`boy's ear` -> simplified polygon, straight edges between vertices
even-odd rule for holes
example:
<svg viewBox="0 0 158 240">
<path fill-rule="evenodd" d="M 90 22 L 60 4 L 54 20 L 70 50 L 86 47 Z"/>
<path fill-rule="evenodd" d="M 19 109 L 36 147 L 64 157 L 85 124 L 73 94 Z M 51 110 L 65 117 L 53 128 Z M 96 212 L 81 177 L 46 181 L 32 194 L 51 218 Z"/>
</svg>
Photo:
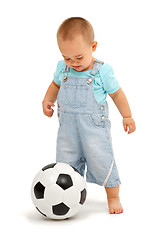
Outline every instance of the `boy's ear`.
<svg viewBox="0 0 158 240">
<path fill-rule="evenodd" d="M 97 47 L 97 41 L 93 41 L 92 46 L 92 51 L 95 51 Z"/>
</svg>

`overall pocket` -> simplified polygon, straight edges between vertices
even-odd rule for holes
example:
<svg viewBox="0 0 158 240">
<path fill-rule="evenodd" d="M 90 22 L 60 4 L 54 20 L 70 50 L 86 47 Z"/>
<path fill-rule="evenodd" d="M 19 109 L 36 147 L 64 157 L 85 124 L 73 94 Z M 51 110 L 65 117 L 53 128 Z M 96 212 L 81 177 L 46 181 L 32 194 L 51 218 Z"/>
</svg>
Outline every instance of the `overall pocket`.
<svg viewBox="0 0 158 240">
<path fill-rule="evenodd" d="M 88 86 L 84 85 L 72 85 L 66 84 L 64 87 L 64 100 L 65 104 L 73 108 L 75 108 L 86 107 L 87 105 Z"/>
<path fill-rule="evenodd" d="M 95 128 L 105 128 L 110 129 L 111 125 L 110 120 L 103 115 L 101 114 L 91 114 L 93 115 L 89 115 L 90 120 L 92 124 Z"/>
<path fill-rule="evenodd" d="M 105 120 L 104 120 L 102 115 L 100 114 L 91 114 L 93 115 L 89 115 L 91 123 L 92 123 L 93 127 L 98 128 L 104 128 L 105 126 Z"/>
</svg>

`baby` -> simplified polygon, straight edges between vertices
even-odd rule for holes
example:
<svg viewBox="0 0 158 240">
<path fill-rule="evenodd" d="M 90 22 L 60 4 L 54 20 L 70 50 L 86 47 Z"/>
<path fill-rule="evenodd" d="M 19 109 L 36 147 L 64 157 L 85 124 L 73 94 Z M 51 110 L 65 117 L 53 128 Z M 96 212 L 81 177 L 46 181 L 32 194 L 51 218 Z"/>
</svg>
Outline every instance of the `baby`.
<svg viewBox="0 0 158 240">
<path fill-rule="evenodd" d="M 117 214 L 124 212 L 119 197 L 119 187 L 121 183 L 114 157 L 112 146 L 110 131 L 111 124 L 108 118 L 108 105 L 106 100 L 107 94 L 112 98 L 123 118 L 123 122 L 124 130 L 129 134 L 135 131 L 136 127 L 126 97 L 114 75 L 112 67 L 93 57 L 93 53 L 97 47 L 97 41 L 94 41 L 94 32 L 90 23 L 85 19 L 78 17 L 73 17 L 65 20 L 60 26 L 57 33 L 57 40 L 60 51 L 64 59 L 58 62 L 57 68 L 54 74 L 54 79 L 47 91 L 43 101 L 43 111 L 46 116 L 51 117 L 54 111 L 53 109 L 55 101 L 57 100 L 58 109 L 59 125 L 57 141 L 57 146 L 56 161 L 68 163 L 74 167 L 84 176 L 86 165 L 86 181 L 98 184 L 105 187 L 108 202 L 109 212 Z"/>
</svg>

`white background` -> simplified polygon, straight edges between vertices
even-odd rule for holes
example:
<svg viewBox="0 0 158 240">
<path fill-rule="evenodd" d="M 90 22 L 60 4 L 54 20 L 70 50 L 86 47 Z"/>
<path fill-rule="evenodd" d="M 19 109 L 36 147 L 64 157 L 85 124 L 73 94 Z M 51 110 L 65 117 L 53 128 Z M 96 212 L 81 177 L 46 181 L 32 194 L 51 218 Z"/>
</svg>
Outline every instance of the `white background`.
<svg viewBox="0 0 158 240">
<path fill-rule="evenodd" d="M 1 195 L 0 200 L 2 225 L 0 233 L 4 239 L 51 239 L 55 238 L 62 239 L 98 239 L 141 239 L 145 238 L 158 239 L 156 220 L 157 214 L 157 186 L 158 182 L 157 173 L 157 136 L 158 132 L 157 127 L 158 118 L 157 113 L 157 88 L 158 74 L 157 70 L 158 58 L 158 36 L 157 32 L 158 14 L 157 1 L 125 0 L 76 1 L 26 0 L 13 1 L 5 0 L 0 2 L 0 111 L 1 115 L 0 120 L 0 156 L 1 161 L 0 172 L 0 183 Z M 112 124 L 112 136 L 115 155 L 122 183 L 120 191 L 121 200 L 124 207 L 124 213 L 119 215 L 110 215 L 108 211 L 105 190 L 101 187 L 94 184 L 88 184 L 88 193 L 87 200 L 81 212 L 74 218 L 64 221 L 48 221 L 42 218 L 33 206 L 30 196 L 30 187 L 34 176 L 43 166 L 55 161 L 58 122 L 56 110 L 52 119 L 47 118 L 42 111 L 42 101 L 49 84 L 53 79 L 53 75 L 58 60 L 63 59 L 56 44 L 56 32 L 63 19 L 73 16 L 81 16 L 90 21 L 94 28 L 95 38 L 98 42 L 98 47 L 94 56 L 112 65 L 116 76 L 128 99 L 137 128 L 136 132 L 130 135 L 124 132 L 122 124 L 122 118 L 109 96 L 107 99 L 110 106 L 110 117 Z"/>
</svg>

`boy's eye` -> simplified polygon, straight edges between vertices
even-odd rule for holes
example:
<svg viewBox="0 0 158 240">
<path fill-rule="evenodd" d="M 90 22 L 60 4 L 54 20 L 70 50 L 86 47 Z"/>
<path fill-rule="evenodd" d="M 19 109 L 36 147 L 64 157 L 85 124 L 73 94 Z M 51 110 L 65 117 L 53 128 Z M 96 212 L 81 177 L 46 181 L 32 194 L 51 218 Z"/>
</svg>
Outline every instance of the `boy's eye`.
<svg viewBox="0 0 158 240">
<path fill-rule="evenodd" d="M 65 58 L 66 61 L 67 59 L 67 61 L 71 59 L 69 58 Z"/>
<path fill-rule="evenodd" d="M 84 57 L 77 57 L 78 60 L 80 60 Z"/>
</svg>

